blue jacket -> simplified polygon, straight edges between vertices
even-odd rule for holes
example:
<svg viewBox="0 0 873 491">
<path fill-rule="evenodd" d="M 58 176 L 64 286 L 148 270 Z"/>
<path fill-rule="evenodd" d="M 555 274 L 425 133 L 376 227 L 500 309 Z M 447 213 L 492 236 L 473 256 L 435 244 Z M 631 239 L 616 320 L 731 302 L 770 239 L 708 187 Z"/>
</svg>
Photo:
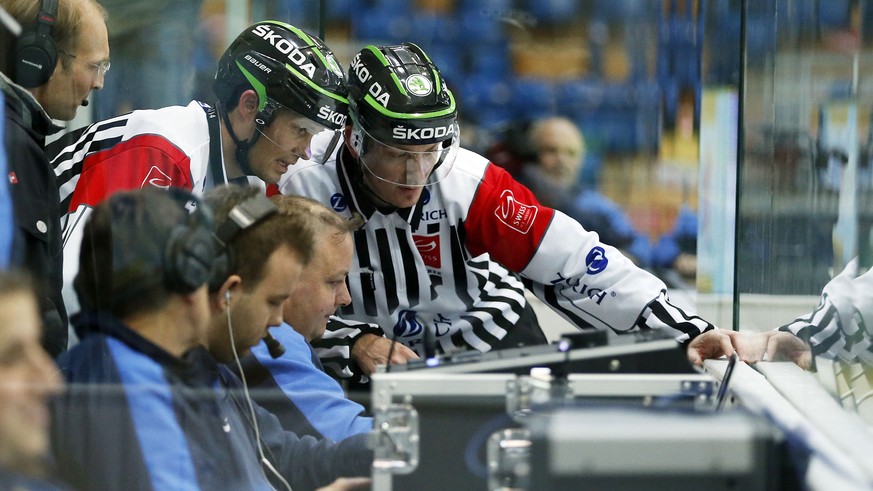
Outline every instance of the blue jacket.
<svg viewBox="0 0 873 491">
<path fill-rule="evenodd" d="M 372 418 L 363 416 L 364 407 L 348 399 L 339 383 L 323 371 L 319 360 L 306 340 L 289 325 L 284 323 L 280 326 L 270 328 L 271 335 L 285 347 L 285 353 L 277 359 L 271 357 L 263 341 L 251 351 L 251 355 L 242 362 L 253 398 L 257 403 L 277 416 L 285 429 L 301 435 L 307 435 L 339 441 L 353 435 L 370 432 L 373 424 Z"/>
<path fill-rule="evenodd" d="M 66 491 L 70 489 L 60 484 L 47 479 L 32 477 L 8 469 L 0 468 L 0 490 L 23 491 Z"/>
<path fill-rule="evenodd" d="M 254 413 L 264 454 L 296 491 L 322 486 L 341 476 L 369 476 L 372 457 L 363 435 L 336 444 L 283 431 L 277 418 L 255 404 L 251 410 L 240 390 L 239 379 L 202 348 L 191 349 L 180 360 L 108 316 L 93 317 L 81 316 L 75 324 L 82 341 L 57 361 L 69 385 L 52 407 L 52 444 L 61 478 L 80 488 L 92 490 L 238 489 L 253 490 L 270 489 L 258 455 L 257 441 L 250 415 Z"/>
</svg>

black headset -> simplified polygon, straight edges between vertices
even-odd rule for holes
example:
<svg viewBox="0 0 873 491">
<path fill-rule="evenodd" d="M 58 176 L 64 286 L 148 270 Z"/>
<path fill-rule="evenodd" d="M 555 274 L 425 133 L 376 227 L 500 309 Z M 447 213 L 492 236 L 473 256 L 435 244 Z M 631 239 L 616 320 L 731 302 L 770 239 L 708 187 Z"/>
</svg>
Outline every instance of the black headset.
<svg viewBox="0 0 873 491">
<path fill-rule="evenodd" d="M 218 291 L 223 283 L 229 276 L 235 265 L 235 255 L 229 244 L 231 240 L 244 230 L 258 223 L 267 217 L 278 212 L 278 207 L 264 195 L 259 193 L 243 201 L 232 208 L 226 220 L 214 234 L 223 245 L 223 253 L 218 256 L 214 262 L 213 274 L 209 286 L 211 292 Z"/>
<path fill-rule="evenodd" d="M 211 279 L 213 271 L 213 264 L 221 254 L 221 248 L 212 231 L 213 225 L 212 215 L 207 206 L 190 193 L 176 188 L 170 188 L 165 191 L 178 205 L 187 216 L 183 223 L 178 223 L 171 228 L 167 241 L 162 249 L 160 258 L 152 257 L 137 251 L 137 245 L 132 243 L 124 233 L 119 233 L 123 221 L 130 221 L 135 215 L 123 208 L 133 206 L 142 206 L 145 202 L 134 197 L 115 198 L 110 205 L 110 227 L 112 231 L 113 298 L 120 294 L 127 295 L 150 285 L 148 278 L 137 278 L 137 273 L 130 278 L 119 278 L 121 269 L 134 265 L 141 260 L 156 262 L 160 260 L 160 264 L 144 264 L 145 268 L 162 271 L 162 277 L 154 280 L 161 281 L 167 290 L 174 293 L 187 294 L 192 293 Z M 124 292 L 119 291 L 119 285 L 125 285 Z M 127 227 L 140 224 L 127 223 Z"/>
<path fill-rule="evenodd" d="M 35 30 L 23 32 L 16 44 L 14 61 L 15 65 L 15 82 L 26 88 L 34 88 L 45 84 L 51 77 L 56 67 L 58 54 L 57 46 L 51 35 L 51 30 L 57 19 L 58 9 L 58 0 L 42 0 L 42 4 L 37 16 Z"/>
<path fill-rule="evenodd" d="M 188 224 L 177 225 L 172 229 L 164 254 L 164 285 L 171 291 L 184 294 L 193 292 L 212 278 L 216 259 L 222 257 L 222 250 L 213 233 L 213 220 L 208 207 L 192 196 L 185 196 L 185 207 L 189 214 Z M 177 195 L 171 192 L 177 200 Z"/>
</svg>

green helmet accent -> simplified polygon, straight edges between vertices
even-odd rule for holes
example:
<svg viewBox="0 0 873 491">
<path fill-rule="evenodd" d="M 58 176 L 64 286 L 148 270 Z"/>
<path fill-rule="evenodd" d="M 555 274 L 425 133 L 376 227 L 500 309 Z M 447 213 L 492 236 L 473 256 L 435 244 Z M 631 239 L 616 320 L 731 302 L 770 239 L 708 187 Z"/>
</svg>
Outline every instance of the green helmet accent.
<svg viewBox="0 0 873 491">
<path fill-rule="evenodd" d="M 287 108 L 328 128 L 336 130 L 343 128 L 348 114 L 347 90 L 342 71 L 332 52 L 320 39 L 288 24 L 276 21 L 262 21 L 250 26 L 233 41 L 219 61 L 213 88 L 221 104 L 230 109 L 236 106 L 241 92 L 254 88 L 259 98 L 259 123 L 268 124 L 278 108 Z"/>
</svg>

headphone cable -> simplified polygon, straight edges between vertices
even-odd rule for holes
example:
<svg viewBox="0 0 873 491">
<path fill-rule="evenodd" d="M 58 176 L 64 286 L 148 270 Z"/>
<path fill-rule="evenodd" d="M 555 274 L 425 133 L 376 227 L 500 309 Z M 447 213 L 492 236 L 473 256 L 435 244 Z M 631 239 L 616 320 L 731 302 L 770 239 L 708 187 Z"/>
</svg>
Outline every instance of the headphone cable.
<svg viewBox="0 0 873 491">
<path fill-rule="evenodd" d="M 226 312 L 229 335 L 234 360 L 241 379 L 245 398 L 250 414 L 255 435 L 256 443 L 261 464 L 268 468 L 282 483 L 288 491 L 293 491 L 289 483 L 278 471 L 265 456 L 261 443 L 260 433 L 252 400 L 250 396 L 246 379 L 235 344 L 231 319 L 231 308 L 228 301 Z"/>
</svg>

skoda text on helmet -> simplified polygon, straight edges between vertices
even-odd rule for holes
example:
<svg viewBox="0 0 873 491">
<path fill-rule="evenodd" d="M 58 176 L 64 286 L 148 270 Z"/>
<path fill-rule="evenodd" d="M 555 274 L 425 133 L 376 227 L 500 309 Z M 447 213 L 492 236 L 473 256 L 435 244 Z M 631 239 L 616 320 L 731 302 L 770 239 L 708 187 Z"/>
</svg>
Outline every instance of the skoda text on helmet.
<svg viewBox="0 0 873 491">
<path fill-rule="evenodd" d="M 219 61 L 213 87 L 221 105 L 229 110 L 235 107 L 241 93 L 249 89 L 254 89 L 259 97 L 258 125 L 269 125 L 277 109 L 287 108 L 329 129 L 340 130 L 345 126 L 348 109 L 347 90 L 342 70 L 329 48 L 318 38 L 288 24 L 276 21 L 263 21 L 250 26 L 232 42 Z"/>
<path fill-rule="evenodd" d="M 353 125 L 352 145 L 356 150 L 364 167 L 374 176 L 390 183 L 405 186 L 422 186 L 436 182 L 445 176 L 451 168 L 458 150 L 459 136 L 455 99 L 445 84 L 437 68 L 420 47 L 410 42 L 399 45 L 379 47 L 367 46 L 353 58 L 348 72 L 350 115 Z M 401 172 L 395 168 L 405 166 Z"/>
</svg>

